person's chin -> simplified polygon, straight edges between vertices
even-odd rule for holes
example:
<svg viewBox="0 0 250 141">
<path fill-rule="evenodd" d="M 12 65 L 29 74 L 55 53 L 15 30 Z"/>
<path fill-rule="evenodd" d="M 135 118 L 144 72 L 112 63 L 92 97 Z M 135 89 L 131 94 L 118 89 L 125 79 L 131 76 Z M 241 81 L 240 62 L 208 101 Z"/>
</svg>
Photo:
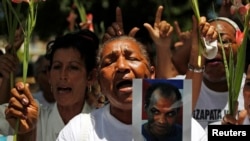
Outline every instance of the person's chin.
<svg viewBox="0 0 250 141">
<path fill-rule="evenodd" d="M 152 131 L 151 131 L 154 135 L 159 136 L 163 136 L 167 134 L 166 130 L 168 129 L 164 128 L 159 128 L 161 127 L 157 128 L 159 127 L 156 128 Z"/>
<path fill-rule="evenodd" d="M 127 108 L 125 109 L 131 110 L 132 108 L 132 99 L 126 99 L 126 100 L 122 102 L 122 107 Z"/>
</svg>

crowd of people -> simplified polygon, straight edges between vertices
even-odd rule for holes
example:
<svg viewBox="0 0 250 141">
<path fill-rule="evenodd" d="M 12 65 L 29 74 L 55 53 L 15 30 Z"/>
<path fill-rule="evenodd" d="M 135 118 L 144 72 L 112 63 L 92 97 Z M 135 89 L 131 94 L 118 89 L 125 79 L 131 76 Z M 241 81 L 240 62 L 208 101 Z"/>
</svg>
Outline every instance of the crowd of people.
<svg viewBox="0 0 250 141">
<path fill-rule="evenodd" d="M 132 127 L 133 91 L 133 79 L 192 79 L 192 110 L 190 141 L 207 140 L 206 128 L 211 124 L 249 124 L 250 112 L 249 95 L 250 66 L 246 70 L 242 82 L 242 86 L 239 96 L 236 109 L 239 114 L 235 115 L 228 114 L 228 89 L 222 50 L 223 47 L 228 59 L 232 48 L 235 57 L 239 46 L 236 43 L 236 31 L 240 29 L 236 22 L 228 17 L 219 17 L 208 19 L 202 15 L 199 20 L 192 16 L 192 29 L 187 32 L 181 31 L 177 21 L 174 26 L 162 19 L 163 6 L 159 6 L 156 12 L 154 24 L 144 23 L 144 27 L 147 31 L 152 42 L 143 42 L 138 34 L 141 30 L 137 27 L 132 28 L 128 34 L 124 33 L 121 8 L 116 8 L 116 20 L 108 27 L 101 41 L 93 31 L 89 30 L 86 23 L 82 29 L 59 36 L 48 43 L 46 53 L 40 57 L 35 64 L 34 71 L 35 80 L 39 85 L 40 91 L 33 94 L 28 83 L 18 82 L 11 88 L 10 83 L 11 73 L 18 71 L 19 61 L 17 56 L 7 52 L 0 54 L 0 135 L 13 136 L 16 129 L 18 141 L 54 141 L 77 141 L 81 140 L 92 141 L 134 141 L 160 141 L 168 139 L 174 141 L 182 141 L 185 136 L 180 125 L 176 123 L 178 113 L 182 104 L 182 99 L 185 95 L 172 85 L 164 84 L 153 85 L 148 92 L 145 108 L 150 118 L 149 122 L 142 126 L 142 135 Z M 212 52 L 216 56 L 208 59 L 205 55 L 199 58 L 199 42 L 201 38 L 210 43 L 216 40 L 222 40 L 217 44 L 218 52 Z M 175 30 L 180 40 L 173 44 L 173 36 Z M 18 49 L 22 40 L 21 36 L 14 47 Z M 151 48 L 155 48 L 155 56 L 152 56 Z M 15 128 L 18 122 L 20 128 Z"/>
</svg>

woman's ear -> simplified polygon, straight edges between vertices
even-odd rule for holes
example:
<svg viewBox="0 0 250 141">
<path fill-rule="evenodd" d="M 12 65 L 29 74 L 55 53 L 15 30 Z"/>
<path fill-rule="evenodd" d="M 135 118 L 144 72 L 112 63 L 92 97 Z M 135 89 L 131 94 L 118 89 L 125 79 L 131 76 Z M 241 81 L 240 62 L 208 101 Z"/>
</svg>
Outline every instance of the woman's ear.
<svg viewBox="0 0 250 141">
<path fill-rule="evenodd" d="M 155 77 L 155 67 L 153 66 L 150 67 L 150 71 L 151 77 L 149 78 L 154 79 Z"/>
<path fill-rule="evenodd" d="M 94 84 L 94 83 L 97 79 L 97 69 L 93 69 L 89 74 L 88 77 L 88 81 L 90 84 Z"/>
</svg>

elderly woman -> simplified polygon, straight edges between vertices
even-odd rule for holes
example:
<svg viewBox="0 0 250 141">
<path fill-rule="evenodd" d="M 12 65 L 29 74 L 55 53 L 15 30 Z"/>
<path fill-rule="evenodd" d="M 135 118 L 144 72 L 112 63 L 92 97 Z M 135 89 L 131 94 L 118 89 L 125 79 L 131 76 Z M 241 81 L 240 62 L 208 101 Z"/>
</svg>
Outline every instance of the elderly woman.
<svg viewBox="0 0 250 141">
<path fill-rule="evenodd" d="M 80 114 L 75 117 L 63 128 L 58 137 L 57 141 L 77 141 L 81 140 L 96 141 L 103 141 L 118 140 L 123 141 L 144 140 L 142 135 L 136 133 L 132 126 L 132 80 L 138 78 L 142 78 L 155 79 L 155 68 L 150 64 L 150 60 L 143 45 L 132 37 L 124 36 L 119 36 L 117 37 L 106 40 L 99 51 L 98 58 L 98 81 L 99 81 L 102 93 L 108 98 L 110 103 L 103 107 L 88 114 Z M 198 43 L 197 41 L 192 44 L 197 48 Z M 197 29 L 197 20 L 193 27 Z M 208 23 L 207 25 L 209 27 L 203 30 L 211 30 Z M 163 38 L 168 36 L 158 36 L 158 38 Z M 197 129 L 197 126 L 191 128 Z M 162 32 L 154 32 L 158 34 Z M 161 11 L 161 8 L 157 9 Z M 160 22 L 157 19 L 156 22 Z M 168 32 L 164 32 L 164 33 L 168 34 Z"/>
<path fill-rule="evenodd" d="M 193 112 L 193 117 L 205 128 L 210 124 L 216 124 L 221 121 L 224 115 L 229 112 L 229 105 L 228 100 L 229 92 L 227 82 L 225 67 L 223 60 L 223 56 L 222 47 L 224 48 L 226 58 L 228 59 L 230 55 L 230 49 L 232 50 L 233 56 L 237 56 L 237 52 L 239 47 L 236 43 L 236 31 L 240 30 L 237 24 L 232 20 L 228 18 L 222 17 L 218 17 L 209 21 L 209 23 L 215 27 L 221 37 L 221 41 L 218 45 L 218 52 L 215 57 L 216 58 L 210 59 L 206 58 L 204 63 L 205 69 L 202 73 L 203 78 L 201 82 L 200 94 L 195 108 Z M 238 99 L 239 104 L 238 111 L 244 110 L 244 104 L 243 106 L 244 101 L 243 94 L 243 89 L 245 77 L 244 73 L 241 84 L 240 93 Z"/>
<path fill-rule="evenodd" d="M 95 79 L 96 53 L 99 46 L 99 41 L 96 35 L 92 32 L 88 30 L 83 30 L 75 33 L 70 33 L 57 38 L 48 44 L 47 52 L 47 56 L 50 61 L 49 74 L 48 73 L 49 82 L 51 86 L 51 90 L 54 96 L 56 103 L 53 108 L 47 108 L 39 107 L 39 105 L 33 98 L 28 85 L 21 82 L 17 83 L 15 87 L 11 91 L 12 97 L 9 102 L 8 106 L 5 111 L 6 119 L 12 127 L 14 130 L 18 120 L 20 120 L 19 125 L 19 129 L 17 130 L 18 140 L 52 141 L 56 139 L 59 132 L 74 116 L 80 113 L 87 113 L 92 110 L 86 101 L 86 94 L 88 90 L 90 90 Z M 0 126 L 1 130 L 8 130 L 7 126 Z M 1 119 L 2 122 L 5 119 Z"/>
<path fill-rule="evenodd" d="M 85 119 L 85 115 L 81 114 L 72 120 L 67 128 L 64 129 L 60 135 L 58 140 L 79 140 L 86 135 L 86 140 L 92 141 L 97 140 L 118 140 L 129 141 L 133 140 L 133 136 L 132 119 L 132 79 L 137 78 L 154 78 L 155 70 L 154 72 L 154 67 L 150 65 L 148 56 L 142 44 L 137 41 L 131 37 L 123 36 L 118 37 L 105 42 L 100 52 L 99 65 L 98 71 L 99 73 L 98 79 L 101 87 L 102 93 L 108 98 L 110 103 L 102 108 L 96 110 L 91 113 L 91 118 L 94 122 L 87 122 L 91 119 Z M 71 136 L 72 138 L 68 138 Z"/>
</svg>

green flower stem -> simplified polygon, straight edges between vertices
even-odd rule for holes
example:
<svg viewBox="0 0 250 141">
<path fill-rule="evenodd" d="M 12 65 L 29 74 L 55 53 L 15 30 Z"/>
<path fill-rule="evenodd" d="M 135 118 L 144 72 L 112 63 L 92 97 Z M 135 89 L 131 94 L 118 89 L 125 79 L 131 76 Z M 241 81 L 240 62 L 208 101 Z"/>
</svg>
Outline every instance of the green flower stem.
<svg viewBox="0 0 250 141">
<path fill-rule="evenodd" d="M 11 47 L 11 51 L 9 52 L 13 55 L 16 54 L 16 51 L 14 47 L 13 48 L 15 37 L 15 33 L 18 26 L 18 23 L 20 23 L 20 21 L 18 17 L 17 13 L 19 13 L 21 8 L 21 5 L 17 5 L 15 9 L 13 8 L 12 3 L 8 0 L 2 0 L 3 8 L 5 15 L 6 22 L 7 26 L 8 34 L 8 42 Z M 14 86 L 14 75 L 12 71 L 10 74 L 10 88 L 13 88 Z"/>
<path fill-rule="evenodd" d="M 80 18 L 82 22 L 86 22 L 87 21 L 86 18 L 86 11 L 84 6 L 83 3 L 82 3 L 78 0 L 74 0 L 74 2 L 80 15 Z"/>
<path fill-rule="evenodd" d="M 231 78 L 231 84 L 229 88 L 230 88 L 229 94 L 229 110 L 231 115 L 235 115 L 236 114 L 234 108 L 235 110 L 235 105 L 237 101 L 241 87 L 242 78 L 243 78 L 245 64 L 246 50 L 247 41 L 249 29 L 249 19 L 250 21 L 249 8 L 245 16 L 244 17 L 244 29 L 243 33 L 244 35 L 242 43 L 238 49 L 237 56 L 237 60 L 236 67 L 229 70 L 233 70 L 234 73 L 230 75 L 234 78 Z"/>
<path fill-rule="evenodd" d="M 191 0 L 192 6 L 192 8 L 196 17 L 198 21 L 200 21 L 200 17 L 199 8 L 198 0 Z"/>
<path fill-rule="evenodd" d="M 200 21 L 200 17 L 199 8 L 198 0 L 191 0 L 192 9 L 193 9 L 195 16 L 198 21 Z M 200 39 L 199 41 L 199 46 L 198 51 L 199 53 L 198 58 L 198 62 L 197 62 L 199 67 L 201 67 L 201 60 L 202 56 L 201 55 L 203 50 L 202 46 L 204 46 L 204 43 L 202 39 L 201 41 L 200 36 L 201 38 L 200 33 L 200 31 L 198 31 L 198 37 L 196 38 Z"/>
<path fill-rule="evenodd" d="M 11 54 L 14 55 L 16 54 L 16 50 L 14 46 L 15 37 L 15 33 L 18 26 L 18 22 L 21 25 L 20 19 L 18 17 L 18 13 L 20 13 L 21 6 L 20 4 L 16 5 L 16 7 L 14 10 L 12 3 L 8 0 L 2 0 L 3 7 L 5 15 L 6 23 L 7 23 L 8 35 L 8 42 L 11 47 Z M 10 74 L 10 88 L 13 88 L 14 86 L 14 74 L 12 71 Z M 18 119 L 15 129 L 15 133 L 13 137 L 13 140 L 16 141 L 17 139 L 17 133 L 19 125 L 19 121 Z"/>
<path fill-rule="evenodd" d="M 20 119 L 18 119 L 15 127 L 15 132 L 13 137 L 13 141 L 17 141 L 17 132 L 19 127 L 20 121 Z"/>
<path fill-rule="evenodd" d="M 7 19 L 9 16 L 9 20 L 7 20 L 7 25 L 10 26 L 10 25 L 15 26 L 13 27 L 8 27 L 9 32 L 12 38 L 10 38 L 13 44 L 15 35 L 16 28 L 13 28 L 16 27 L 17 27 L 17 23 L 19 22 L 24 34 L 24 49 L 23 68 L 23 82 L 26 83 L 27 73 L 28 69 L 29 57 L 29 46 L 32 34 L 33 31 L 36 23 L 36 19 L 38 3 L 33 0 L 32 0 L 27 4 L 29 4 L 28 15 L 27 20 L 26 18 L 25 28 L 23 28 L 18 16 L 18 15 L 20 12 L 20 10 L 17 11 L 16 12 L 9 1 L 9 8 L 15 17 L 15 21 L 14 19 L 10 14 L 6 14 Z M 20 119 L 18 119 L 15 127 L 15 131 L 13 139 L 13 141 L 17 141 L 17 137 L 20 121 Z M 21 4 L 19 4 L 17 5 L 21 7 Z M 12 84 L 14 84 L 14 81 L 12 81 Z M 14 23 L 13 25 L 11 24 L 12 22 Z M 5 10 L 6 12 L 8 11 L 6 10 Z M 10 0 L 6 0 L 8 1 Z M 7 4 L 6 2 L 5 4 Z M 13 21 L 11 20 L 13 19 Z M 13 53 L 15 53 L 14 51 Z"/>
</svg>

